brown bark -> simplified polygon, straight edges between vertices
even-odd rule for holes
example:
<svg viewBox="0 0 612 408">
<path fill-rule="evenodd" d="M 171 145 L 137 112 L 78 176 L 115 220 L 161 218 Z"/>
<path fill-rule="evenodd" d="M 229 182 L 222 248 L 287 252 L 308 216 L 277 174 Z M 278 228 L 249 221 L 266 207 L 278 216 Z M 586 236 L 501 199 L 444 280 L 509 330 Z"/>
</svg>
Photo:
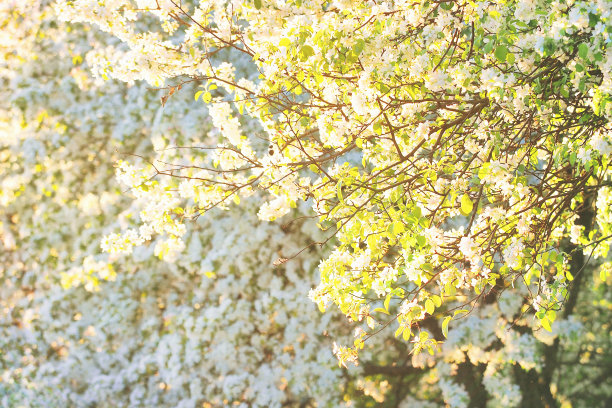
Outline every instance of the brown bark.
<svg viewBox="0 0 612 408">
<path fill-rule="evenodd" d="M 544 346 L 544 363 L 541 374 L 532 369 L 527 372 L 518 365 L 514 365 L 514 374 L 523 396 L 521 407 L 548 408 L 556 408 L 560 406 L 550 391 L 554 376 L 559 366 L 560 343 L 557 337 L 551 346 Z M 584 269 L 588 260 L 584 255 L 581 247 L 572 243 L 567 243 L 564 250 L 571 255 L 570 272 L 574 278 L 568 290 L 569 294 L 563 306 L 561 317 L 566 318 L 572 314 L 576 306 L 580 291 L 585 281 Z M 592 230 L 595 213 L 593 206 L 597 193 L 586 195 L 584 202 L 578 210 L 578 219 L 576 224 L 584 227 L 587 235 Z"/>
<path fill-rule="evenodd" d="M 466 360 L 462 363 L 458 365 L 457 375 L 456 377 L 465 388 L 470 398 L 468 408 L 486 408 L 486 406 L 489 396 L 482 382 L 483 373 L 487 366 L 482 364 L 476 365 L 472 364 L 466 356 Z"/>
</svg>

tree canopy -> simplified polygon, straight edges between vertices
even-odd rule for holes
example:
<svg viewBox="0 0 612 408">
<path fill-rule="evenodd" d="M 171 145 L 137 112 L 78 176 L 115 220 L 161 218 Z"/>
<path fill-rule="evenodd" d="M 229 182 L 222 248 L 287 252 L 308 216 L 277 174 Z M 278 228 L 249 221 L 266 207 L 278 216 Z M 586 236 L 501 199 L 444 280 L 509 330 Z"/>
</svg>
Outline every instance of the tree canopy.
<svg viewBox="0 0 612 408">
<path fill-rule="evenodd" d="M 159 86 L 170 79 L 163 104 L 186 83 L 201 83 L 195 98 L 204 100 L 220 136 L 218 145 L 202 147 L 206 153 L 198 163 L 173 163 L 155 171 L 181 180 L 178 194 L 190 203 L 147 212 L 142 229 L 108 237 L 104 249 L 121 252 L 150 237 L 149 229 L 168 235 L 168 251 L 180 246 L 181 218 L 170 216 L 179 207 L 182 215 L 199 214 L 262 190 L 269 195 L 258 210 L 261 220 L 273 220 L 286 214 L 300 201 L 310 201 L 321 226 L 334 243 L 334 251 L 320 263 L 321 282 L 310 294 L 322 311 L 332 302 L 355 321 L 367 322 L 351 349 L 338 346 L 339 361 L 355 360 L 364 340 L 394 319 L 400 323 L 395 335 L 414 342 L 414 351 L 433 350 L 438 342 L 418 327 L 426 315 L 440 318 L 444 334 L 456 315 L 521 281 L 529 288 L 530 305 L 544 329 L 550 330 L 574 277 L 570 260 L 585 250 L 592 257 L 606 256 L 610 241 L 610 114 L 610 3 L 604 2 L 521 1 L 517 2 L 461 1 L 337 2 L 322 1 L 177 3 L 170 1 L 102 2 L 92 14 L 90 1 L 60 2 L 58 7 L 65 18 L 93 23 L 117 36 L 123 43 L 95 62 L 97 75 L 131 81 L 142 79 Z M 121 177 L 143 196 L 150 193 L 150 175 L 120 167 Z M 159 18 L 161 31 L 138 31 L 138 21 L 150 16 Z M 242 75 L 235 63 L 250 64 L 259 76 Z M 254 120 L 260 129 L 244 135 L 241 125 Z M 448 301 L 462 298 L 465 308 L 447 306 Z M 282 254 L 279 264 L 295 254 Z"/>
<path fill-rule="evenodd" d="M 0 77 L 7 91 L 2 103 L 0 226 L 3 297 L 0 395 L 6 404 L 133 406 L 412 406 L 557 406 L 561 404 L 605 405 L 609 375 L 610 248 L 612 233 L 610 152 L 612 4 L 606 1 L 289 1 L 61 0 L 36 4 L 7 3 L 1 10 L 3 60 Z M 330 357 L 332 349 L 342 367 L 335 367 Z M 585 395 L 585 383 L 595 390 Z"/>
</svg>

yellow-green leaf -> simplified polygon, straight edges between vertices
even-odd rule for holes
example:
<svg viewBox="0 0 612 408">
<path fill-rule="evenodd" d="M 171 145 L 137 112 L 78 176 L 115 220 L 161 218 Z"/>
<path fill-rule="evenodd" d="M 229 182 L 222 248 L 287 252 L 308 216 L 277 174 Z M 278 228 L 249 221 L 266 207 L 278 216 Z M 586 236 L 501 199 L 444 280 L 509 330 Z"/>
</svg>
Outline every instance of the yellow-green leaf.
<svg viewBox="0 0 612 408">
<path fill-rule="evenodd" d="M 389 315 L 389 312 L 386 310 L 382 308 L 378 308 L 374 309 L 374 312 L 379 312 Z"/>
<path fill-rule="evenodd" d="M 387 312 L 389 310 L 389 306 L 391 298 L 391 296 L 392 295 L 388 294 L 385 299 L 384 302 L 384 308 Z"/>
<path fill-rule="evenodd" d="M 438 295 L 434 295 L 433 297 L 432 295 L 432 299 L 436 307 L 440 307 L 442 303 L 442 299 Z"/>
<path fill-rule="evenodd" d="M 394 235 L 398 235 L 405 231 L 405 229 L 404 224 L 400 221 L 394 221 L 392 225 L 392 232 Z"/>
<path fill-rule="evenodd" d="M 550 332 L 552 332 L 552 331 L 549 319 L 546 317 L 544 317 L 541 321 L 542 327 L 546 330 Z"/>
<path fill-rule="evenodd" d="M 431 299 L 427 299 L 425 302 L 425 308 L 426 312 L 430 315 L 433 315 L 435 308 L 434 303 Z"/>
<path fill-rule="evenodd" d="M 445 317 L 442 323 L 442 330 L 443 334 L 447 339 L 448 337 L 448 326 L 451 319 L 452 319 L 451 316 L 446 316 L 448 317 Z"/>
<path fill-rule="evenodd" d="M 404 341 L 408 341 L 411 335 L 411 331 L 406 329 L 405 331 L 404 329 L 402 336 Z"/>
<path fill-rule="evenodd" d="M 468 194 L 464 194 L 461 198 L 461 211 L 463 215 L 467 215 L 471 214 L 473 208 L 473 204 Z"/>
</svg>

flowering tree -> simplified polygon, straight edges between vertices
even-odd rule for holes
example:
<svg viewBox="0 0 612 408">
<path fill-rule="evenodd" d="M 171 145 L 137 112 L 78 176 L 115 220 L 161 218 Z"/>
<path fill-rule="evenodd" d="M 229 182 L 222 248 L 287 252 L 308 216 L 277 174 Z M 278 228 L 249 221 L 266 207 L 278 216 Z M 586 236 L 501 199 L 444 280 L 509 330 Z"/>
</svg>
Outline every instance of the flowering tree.
<svg viewBox="0 0 612 408">
<path fill-rule="evenodd" d="M 140 248 L 131 257 L 100 254 L 100 238 L 111 231 L 133 225 L 142 203 L 128 201 L 124 187 L 117 182 L 113 164 L 126 153 L 152 155 L 152 147 L 167 138 L 175 143 L 197 143 L 206 138 L 205 112 L 195 109 L 185 112 L 194 103 L 190 93 L 174 98 L 172 106 L 161 109 L 158 94 L 143 83 L 129 87 L 116 81 L 98 83 L 86 74 L 92 46 L 103 47 L 112 40 L 107 34 L 59 23 L 48 2 L 13 2 L 0 4 L 1 51 L 0 156 L 0 407 L 192 407 L 232 405 L 236 402 L 257 407 L 307 404 L 340 406 L 347 384 L 357 381 L 357 372 L 345 377 L 333 358 L 330 334 L 345 336 L 347 329 L 337 315 L 322 316 L 304 294 L 316 281 L 313 260 L 306 259 L 275 271 L 271 266 L 279 251 L 296 251 L 319 235 L 315 224 L 301 223 L 287 229 L 271 224 L 260 226 L 254 212 L 216 213 L 214 218 L 204 218 L 183 235 L 185 254 L 179 258 L 165 251 L 166 262 L 155 257 L 156 247 L 168 248 L 163 240 Z"/>
<path fill-rule="evenodd" d="M 194 2 L 106 0 L 59 2 L 54 6 L 64 19 L 94 23 L 120 40 L 84 25 L 59 23 L 46 2 L 8 2 L 2 5 L 2 97 L 0 151 L 1 290 L 0 397 L 5 406 L 341 406 L 557 406 L 604 406 L 609 397 L 609 345 L 610 265 L 606 260 L 610 231 L 609 151 L 607 89 L 609 4 L 602 2 L 432 2 L 376 3 L 332 2 Z M 354 348 L 335 347 L 341 363 L 360 360 L 360 367 L 340 370 L 330 359 L 330 335 L 343 345 L 349 340 L 336 307 L 320 315 L 304 296 L 316 282 L 314 266 L 320 259 L 320 284 L 311 295 L 323 310 L 332 301 L 356 324 Z M 264 220 L 293 217 L 283 224 L 259 224 L 253 214 Z M 186 228 L 183 220 L 211 211 Z M 110 164 L 118 159 L 117 182 Z M 138 155 L 152 162 L 135 164 Z M 162 91 L 149 90 L 143 79 Z M 218 211 L 240 204 L 233 212 Z"/>
<path fill-rule="evenodd" d="M 163 103 L 186 83 L 202 83 L 194 98 L 203 99 L 220 134 L 218 145 L 205 147 L 207 154 L 197 163 L 159 168 L 156 173 L 183 179 L 178 187 L 181 197 L 192 201 L 180 213 L 194 215 L 235 202 L 261 188 L 270 195 L 258 210 L 260 219 L 273 220 L 286 214 L 300 201 L 309 199 L 322 227 L 335 244 L 335 250 L 320 263 L 321 282 L 310 294 L 322 311 L 332 302 L 354 321 L 365 321 L 367 328 L 359 333 L 352 348 L 337 347 L 340 362 L 355 361 L 365 339 L 397 319 L 396 335 L 414 343 L 413 351 L 434 350 L 440 340 L 420 328 L 424 319 L 437 318 L 445 336 L 450 321 L 479 302 L 489 302 L 521 282 L 528 288 L 528 304 L 547 331 L 564 302 L 571 311 L 581 284 L 585 258 L 606 256 L 610 241 L 609 132 L 610 100 L 610 3 L 604 2 L 513 1 L 501 3 L 485 1 L 318 2 L 234 2 L 116 1 L 92 4 L 88 1 L 58 2 L 63 18 L 93 23 L 118 37 L 123 43 L 96 62 L 95 75 L 131 81 L 142 79 L 160 86 L 170 79 Z M 170 216 L 175 209 L 164 208 L 144 220 L 144 232 L 110 236 L 104 245 L 111 253 L 148 239 L 150 230 L 169 235 L 169 242 L 180 242 L 179 218 Z M 232 61 L 248 59 L 259 75 L 255 80 L 237 71 Z M 146 196 L 152 182 L 123 170 L 136 190 Z M 137 28 L 141 19 L 158 17 L 163 30 L 143 32 Z M 244 135 L 240 121 L 256 121 L 261 130 Z M 294 255 L 282 254 L 279 264 Z"/>
</svg>

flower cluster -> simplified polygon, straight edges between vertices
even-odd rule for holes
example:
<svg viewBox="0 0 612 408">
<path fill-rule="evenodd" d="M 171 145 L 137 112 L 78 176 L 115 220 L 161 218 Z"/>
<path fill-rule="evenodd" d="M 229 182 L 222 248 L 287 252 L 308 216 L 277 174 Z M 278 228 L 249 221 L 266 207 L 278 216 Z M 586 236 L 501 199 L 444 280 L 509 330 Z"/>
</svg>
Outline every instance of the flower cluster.
<svg viewBox="0 0 612 408">
<path fill-rule="evenodd" d="M 75 24 L 59 22 L 47 1 L 0 4 L 3 97 L 0 101 L 0 253 L 1 401 L 5 406 L 326 406 L 392 404 L 403 406 L 466 406 L 479 398 L 509 406 L 528 406 L 534 394 L 577 406 L 594 406 L 609 397 L 603 369 L 609 334 L 610 222 L 611 8 L 606 1 L 468 1 L 272 2 L 77 0 L 54 2 L 53 11 Z M 284 217 L 284 225 L 259 222 Z"/>
</svg>

